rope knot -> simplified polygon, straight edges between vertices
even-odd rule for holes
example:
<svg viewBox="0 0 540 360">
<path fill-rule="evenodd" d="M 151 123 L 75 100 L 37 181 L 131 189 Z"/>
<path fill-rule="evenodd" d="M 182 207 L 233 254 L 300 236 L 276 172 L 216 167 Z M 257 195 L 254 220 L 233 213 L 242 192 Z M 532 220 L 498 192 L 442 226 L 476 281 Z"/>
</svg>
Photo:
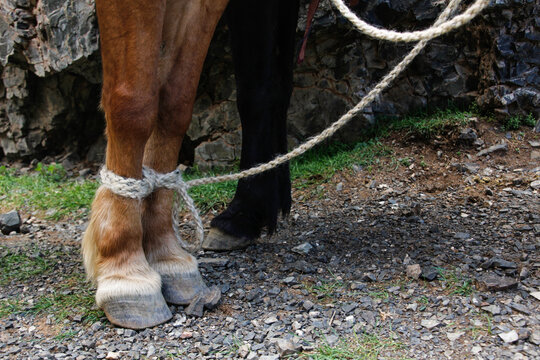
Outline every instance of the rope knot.
<svg viewBox="0 0 540 360">
<path fill-rule="evenodd" d="M 181 207 L 180 199 L 182 199 L 193 218 L 196 224 L 196 230 L 198 241 L 197 249 L 201 248 L 204 237 L 204 227 L 198 210 L 188 192 L 190 185 L 185 182 L 182 175 L 182 171 L 178 169 L 168 173 L 159 173 L 152 169 L 147 167 L 143 167 L 142 175 L 142 179 L 127 178 L 116 174 L 108 169 L 104 166 L 100 172 L 100 177 L 102 185 L 117 195 L 134 199 L 141 200 L 147 197 L 157 189 L 163 188 L 175 191 L 176 195 L 174 199 L 172 215 L 173 219 L 173 227 L 177 238 L 183 248 L 187 249 L 192 247 L 187 245 L 181 238 L 178 226 L 179 215 Z"/>
</svg>

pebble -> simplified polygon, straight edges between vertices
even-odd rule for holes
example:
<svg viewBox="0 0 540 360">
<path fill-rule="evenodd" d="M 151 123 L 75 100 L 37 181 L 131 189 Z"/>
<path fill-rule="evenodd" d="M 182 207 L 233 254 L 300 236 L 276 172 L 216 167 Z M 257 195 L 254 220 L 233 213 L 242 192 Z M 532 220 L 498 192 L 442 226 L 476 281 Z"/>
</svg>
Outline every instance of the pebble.
<svg viewBox="0 0 540 360">
<path fill-rule="evenodd" d="M 483 310 L 490 313 L 494 315 L 497 315 L 501 313 L 501 309 L 499 306 L 495 305 L 490 305 L 482 307 L 482 311 Z"/>
<path fill-rule="evenodd" d="M 460 338 L 464 333 L 465 332 L 459 331 L 458 332 L 448 333 L 446 333 L 447 338 L 452 342 Z"/>
<path fill-rule="evenodd" d="M 537 330 L 533 330 L 529 336 L 528 341 L 536 345 L 540 345 L 540 329 L 535 329 Z"/>
<path fill-rule="evenodd" d="M 513 262 L 508 261 L 497 257 L 494 257 L 481 264 L 482 269 L 489 269 L 494 267 L 498 268 L 507 269 L 516 269 L 517 265 Z"/>
<path fill-rule="evenodd" d="M 518 340 L 519 339 L 518 334 L 515 330 L 511 330 L 511 331 L 498 334 L 499 337 L 506 343 L 512 343 Z"/>
<path fill-rule="evenodd" d="M 497 144 L 490 147 L 486 149 L 482 150 L 475 155 L 478 157 L 483 156 L 494 153 L 495 152 L 504 152 L 508 151 L 508 145 L 505 141 L 504 143 Z"/>
<path fill-rule="evenodd" d="M 288 339 L 278 339 L 276 343 L 276 347 L 280 355 L 283 356 L 291 355 L 298 352 L 302 350 L 302 346 Z"/>
<path fill-rule="evenodd" d="M 14 232 L 15 234 L 19 232 L 21 227 L 22 221 L 19 214 L 17 210 L 13 210 L 7 213 L 0 214 L 0 231 L 5 235 L 9 235 Z"/>
<path fill-rule="evenodd" d="M 477 280 L 477 288 L 481 291 L 500 291 L 515 287 L 518 285 L 518 281 L 512 278 L 502 276 L 502 277 L 492 273 L 484 275 Z"/>
<path fill-rule="evenodd" d="M 291 251 L 292 251 L 299 254 L 308 254 L 309 252 L 309 251 L 313 249 L 313 247 L 310 243 L 306 242 L 302 244 L 292 248 Z"/>
<path fill-rule="evenodd" d="M 422 274 L 422 270 L 419 264 L 415 264 L 411 265 L 408 265 L 406 269 L 407 278 L 408 277 L 417 280 L 420 276 Z"/>
<path fill-rule="evenodd" d="M 421 325 L 426 328 L 429 329 L 431 329 L 436 327 L 441 324 L 440 323 L 440 322 L 434 319 L 424 319 L 421 321 Z"/>
</svg>

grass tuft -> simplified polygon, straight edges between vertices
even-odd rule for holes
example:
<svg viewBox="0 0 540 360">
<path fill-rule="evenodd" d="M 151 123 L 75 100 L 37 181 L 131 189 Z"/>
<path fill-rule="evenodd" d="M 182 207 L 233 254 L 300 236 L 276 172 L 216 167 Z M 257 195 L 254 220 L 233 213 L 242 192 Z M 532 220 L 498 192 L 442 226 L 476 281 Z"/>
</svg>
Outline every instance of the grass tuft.
<svg viewBox="0 0 540 360">
<path fill-rule="evenodd" d="M 317 360 L 336 360 L 340 359 L 351 360 L 374 360 L 379 358 L 383 352 L 385 357 L 394 355 L 399 356 L 398 352 L 406 347 L 402 343 L 389 337 L 384 338 L 376 334 L 362 333 L 364 334 L 356 335 L 346 339 L 342 339 L 335 345 L 323 344 L 311 352 L 301 353 L 299 358 Z"/>
<path fill-rule="evenodd" d="M 474 291 L 472 280 L 462 275 L 458 269 L 448 270 L 441 268 L 438 269 L 440 279 L 448 290 L 451 295 L 470 296 Z"/>
</svg>

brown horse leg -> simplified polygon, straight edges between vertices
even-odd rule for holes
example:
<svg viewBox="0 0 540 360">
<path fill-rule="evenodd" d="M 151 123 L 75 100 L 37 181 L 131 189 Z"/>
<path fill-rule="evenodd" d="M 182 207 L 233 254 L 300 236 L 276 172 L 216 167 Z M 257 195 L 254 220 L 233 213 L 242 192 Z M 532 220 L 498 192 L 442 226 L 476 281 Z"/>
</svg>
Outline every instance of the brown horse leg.
<svg viewBox="0 0 540 360">
<path fill-rule="evenodd" d="M 175 169 L 182 140 L 191 120 L 192 111 L 200 75 L 209 44 L 216 25 L 228 0 L 196 1 L 177 0 L 168 2 L 165 19 L 162 52 L 159 71 L 161 84 L 158 122 L 146 146 L 144 158 L 145 165 L 159 172 L 165 173 Z M 201 304 L 210 307 L 216 304 L 220 297 L 220 291 L 216 288 L 209 290 L 200 276 L 196 259 L 180 247 L 174 233 L 171 220 L 172 191 L 160 190 L 152 194 L 144 203 L 143 217 L 144 237 L 143 243 L 146 256 L 151 267 L 161 275 L 163 294 L 167 302 L 183 305 L 190 304 L 197 296 L 198 302 L 192 308 L 197 312 L 202 311 Z"/>
<path fill-rule="evenodd" d="M 108 169 L 124 177 L 141 178 L 144 147 L 156 123 L 159 100 L 159 83 L 156 79 L 165 7 L 165 0 L 148 1 L 140 0 L 123 1 L 117 0 L 96 0 L 100 32 L 103 66 L 103 84 L 102 103 L 107 123 L 108 140 L 106 162 Z M 172 315 L 161 293 L 161 282 L 159 274 L 148 265 L 142 246 L 143 230 L 141 220 L 141 201 L 120 197 L 101 187 L 98 191 L 92 207 L 91 219 L 83 241 L 83 253 L 88 276 L 97 283 L 96 301 L 113 324 L 130 328 L 144 328 L 159 324 L 170 319 Z"/>
</svg>

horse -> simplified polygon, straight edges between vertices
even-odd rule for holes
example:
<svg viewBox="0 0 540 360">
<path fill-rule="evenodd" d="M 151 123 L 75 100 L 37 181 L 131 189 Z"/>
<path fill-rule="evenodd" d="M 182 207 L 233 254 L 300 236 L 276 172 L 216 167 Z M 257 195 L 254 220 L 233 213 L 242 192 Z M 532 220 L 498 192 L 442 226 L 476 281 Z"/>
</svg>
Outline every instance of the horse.
<svg viewBox="0 0 540 360">
<path fill-rule="evenodd" d="M 229 28 L 237 88 L 237 104 L 242 127 L 241 170 L 265 162 L 286 151 L 286 115 L 292 91 L 292 82 L 299 0 L 254 1 L 250 0 L 165 0 L 145 1 L 95 0 L 100 32 L 103 78 L 101 105 L 105 114 L 107 142 L 105 167 L 116 175 L 132 179 L 142 179 L 144 166 L 160 173 L 168 173 L 176 168 L 181 144 L 190 123 L 197 88 L 205 57 L 217 23 L 223 14 Z M 92 205 L 90 221 L 83 238 L 82 251 L 87 275 L 96 285 L 96 303 L 105 313 L 110 322 L 121 327 L 140 329 L 154 326 L 169 320 L 172 316 L 167 304 L 184 305 L 187 313 L 200 314 L 203 308 L 213 308 L 222 296 L 218 288 L 207 286 L 201 276 L 196 259 L 177 243 L 171 218 L 173 191 L 160 188 L 142 200 L 118 196 L 102 185 L 97 191 Z M 291 188 L 289 168 L 287 163 L 274 170 L 239 181 L 234 198 L 225 210 L 213 219 L 209 233 L 202 248 L 214 250 L 242 249 L 252 243 L 265 227 L 270 233 L 275 230 L 278 216 L 289 212 L 291 205 Z"/>
</svg>

